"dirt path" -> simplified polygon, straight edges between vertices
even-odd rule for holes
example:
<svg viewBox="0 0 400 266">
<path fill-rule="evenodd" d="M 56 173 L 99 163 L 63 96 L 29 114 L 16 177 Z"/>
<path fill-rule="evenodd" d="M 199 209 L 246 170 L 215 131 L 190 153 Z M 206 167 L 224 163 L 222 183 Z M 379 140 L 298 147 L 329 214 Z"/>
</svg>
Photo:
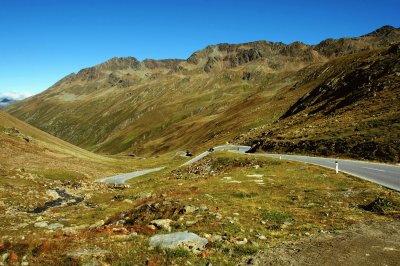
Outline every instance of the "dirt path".
<svg viewBox="0 0 400 266">
<path fill-rule="evenodd" d="M 283 243 L 264 251 L 253 257 L 247 259 L 242 265 L 361 265 L 365 266 L 370 265 L 400 265 L 400 221 L 368 224 L 360 224 L 350 227 L 348 230 L 340 231 L 334 234 L 308 238 L 297 242 Z"/>
</svg>

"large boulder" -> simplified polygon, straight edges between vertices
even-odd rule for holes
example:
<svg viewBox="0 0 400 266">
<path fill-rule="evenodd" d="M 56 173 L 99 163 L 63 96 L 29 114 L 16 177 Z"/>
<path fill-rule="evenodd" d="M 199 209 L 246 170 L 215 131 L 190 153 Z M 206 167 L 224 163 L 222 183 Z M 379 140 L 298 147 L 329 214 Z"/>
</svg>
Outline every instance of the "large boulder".
<svg viewBox="0 0 400 266">
<path fill-rule="evenodd" d="M 208 242 L 208 240 L 197 235 L 193 233 L 185 231 L 186 232 L 179 232 L 168 234 L 163 234 L 155 235 L 150 238 L 150 246 L 163 248 L 164 249 L 170 249 L 181 248 L 193 251 L 194 252 L 202 250 Z"/>
</svg>

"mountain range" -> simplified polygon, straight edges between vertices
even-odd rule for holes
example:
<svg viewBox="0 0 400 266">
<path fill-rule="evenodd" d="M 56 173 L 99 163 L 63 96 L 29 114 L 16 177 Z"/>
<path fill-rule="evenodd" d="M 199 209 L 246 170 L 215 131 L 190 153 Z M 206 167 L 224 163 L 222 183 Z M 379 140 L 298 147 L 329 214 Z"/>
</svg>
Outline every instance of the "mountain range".
<svg viewBox="0 0 400 266">
<path fill-rule="evenodd" d="M 368 34 L 358 37 L 325 40 L 316 45 L 309 45 L 299 42 L 289 44 L 260 41 L 241 44 L 224 44 L 212 45 L 194 53 L 187 59 L 146 60 L 140 61 L 133 57 L 113 58 L 103 63 L 66 76 L 44 92 L 8 106 L 6 111 L 32 125 L 73 144 L 98 153 L 111 154 L 158 154 L 179 149 L 195 151 L 228 141 L 253 145 L 254 149 L 344 156 L 395 162 L 399 162 L 399 109 L 398 104 L 400 85 L 399 52 L 400 28 L 385 26 Z"/>
</svg>

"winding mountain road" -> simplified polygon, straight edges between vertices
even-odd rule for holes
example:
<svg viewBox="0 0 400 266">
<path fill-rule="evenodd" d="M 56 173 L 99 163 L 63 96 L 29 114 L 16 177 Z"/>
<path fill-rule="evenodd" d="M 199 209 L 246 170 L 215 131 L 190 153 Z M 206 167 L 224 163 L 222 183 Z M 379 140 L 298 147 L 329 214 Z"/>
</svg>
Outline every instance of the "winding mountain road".
<svg viewBox="0 0 400 266">
<path fill-rule="evenodd" d="M 279 154 L 275 154 L 253 153 L 255 154 L 245 153 L 251 148 L 248 146 L 227 145 L 225 146 L 218 146 L 213 148 L 212 150 L 206 151 L 195 157 L 180 166 L 186 166 L 202 159 L 214 151 L 229 150 L 239 153 L 254 156 L 262 156 L 297 161 L 320 166 L 331 169 L 335 169 L 335 163 L 338 162 L 340 172 L 343 172 L 375 183 L 395 190 L 400 191 L 400 166 L 386 164 L 352 160 L 338 159 L 319 157 L 293 155 Z M 96 180 L 97 182 L 116 183 L 124 183 L 126 180 L 146 174 L 164 169 L 164 167 L 157 168 L 139 171 Z"/>
<path fill-rule="evenodd" d="M 217 146 L 212 148 L 214 152 L 215 151 L 228 150 L 233 150 L 240 153 L 245 153 L 251 148 L 248 146 L 244 146 L 230 145 L 226 145 L 224 146 Z M 193 163 L 196 162 L 205 157 L 211 153 L 213 153 L 209 150 L 208 150 L 195 157 L 180 166 L 185 166 Z"/>
<path fill-rule="evenodd" d="M 303 156 L 296 155 L 274 154 L 255 154 L 253 155 L 292 160 L 312 164 L 320 166 L 331 169 L 335 169 L 335 162 L 338 161 L 339 171 L 340 171 L 378 184 L 395 190 L 400 191 L 400 166 L 369 162 L 352 160 L 336 159 L 319 157 Z"/>
<path fill-rule="evenodd" d="M 113 183 L 122 184 L 126 181 L 133 178 L 144 175 L 150 173 L 154 172 L 159 171 L 165 168 L 166 167 L 160 167 L 158 168 L 148 169 L 144 170 L 127 173 L 109 177 L 100 179 L 97 179 L 96 182 L 105 183 Z"/>
</svg>

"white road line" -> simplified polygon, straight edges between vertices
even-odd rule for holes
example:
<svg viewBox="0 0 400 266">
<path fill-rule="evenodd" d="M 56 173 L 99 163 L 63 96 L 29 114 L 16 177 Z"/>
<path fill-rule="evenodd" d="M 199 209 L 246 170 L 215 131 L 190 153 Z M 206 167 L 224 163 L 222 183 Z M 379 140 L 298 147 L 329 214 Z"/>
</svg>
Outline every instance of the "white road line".
<svg viewBox="0 0 400 266">
<path fill-rule="evenodd" d="M 363 168 L 376 171 L 383 172 L 387 172 L 384 170 L 378 169 L 366 167 L 361 167 Z"/>
</svg>

